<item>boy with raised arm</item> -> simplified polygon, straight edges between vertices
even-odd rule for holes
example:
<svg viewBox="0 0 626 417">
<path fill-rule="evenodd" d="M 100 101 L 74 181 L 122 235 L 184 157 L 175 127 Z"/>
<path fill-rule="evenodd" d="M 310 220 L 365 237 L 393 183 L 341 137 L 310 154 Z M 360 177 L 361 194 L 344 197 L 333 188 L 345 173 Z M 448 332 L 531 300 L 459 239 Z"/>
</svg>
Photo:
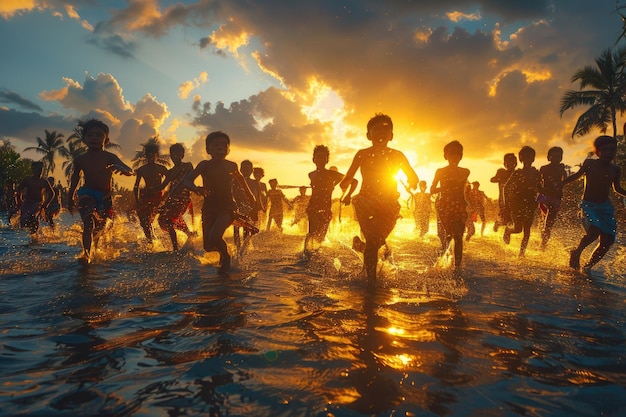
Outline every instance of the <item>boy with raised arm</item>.
<svg viewBox="0 0 626 417">
<path fill-rule="evenodd" d="M 232 190 L 234 180 L 244 191 L 253 206 L 255 199 L 243 176 L 239 171 L 236 163 L 225 159 L 230 150 L 230 138 L 226 133 L 219 131 L 208 133 L 206 140 L 206 151 L 212 159 L 201 161 L 185 180 L 185 186 L 195 192 L 204 196 L 202 211 L 202 223 L 204 250 L 208 252 L 213 251 L 218 251 L 220 255 L 220 266 L 218 270 L 218 274 L 229 274 L 231 266 L 231 257 L 228 252 L 228 247 L 223 238 L 224 233 L 234 220 L 234 215 L 237 208 L 233 197 Z M 198 176 L 202 176 L 203 188 L 198 187 L 193 183 Z"/>
<path fill-rule="evenodd" d="M 70 181 L 68 204 L 68 209 L 72 214 L 74 207 L 74 194 L 78 195 L 78 207 L 84 227 L 82 236 L 83 254 L 78 259 L 79 263 L 86 264 L 90 262 L 92 254 L 92 243 L 96 243 L 100 235 L 104 230 L 107 220 L 112 219 L 113 215 L 111 189 L 112 174 L 116 172 L 129 176 L 133 175 L 133 170 L 125 164 L 114 154 L 104 150 L 105 145 L 109 142 L 109 127 L 100 120 L 91 119 L 85 122 L 79 122 L 79 128 L 82 133 L 82 139 L 88 148 L 86 152 L 74 159 L 72 175 Z M 84 185 L 76 191 L 82 173 Z"/>
<path fill-rule="evenodd" d="M 388 147 L 388 142 L 393 139 L 393 124 L 391 118 L 387 115 L 378 113 L 367 123 L 367 138 L 372 142 L 372 146 L 357 151 L 350 167 L 339 186 L 344 193 L 352 183 L 355 174 L 360 168 L 362 179 L 362 183 L 359 193 L 353 199 L 355 213 L 362 233 L 365 238 L 364 257 L 365 270 L 369 281 L 375 280 L 377 270 L 378 252 L 395 226 L 400 210 L 398 186 L 396 176 L 400 170 L 406 175 L 410 189 L 416 189 L 418 181 L 418 176 L 410 165 L 405 155 L 400 151 Z M 349 204 L 351 198 L 347 195 L 342 202 Z"/>
<path fill-rule="evenodd" d="M 331 207 L 332 205 L 332 194 L 335 187 L 343 180 L 344 175 L 336 171 L 325 168 L 329 161 L 330 152 L 328 147 L 323 145 L 317 145 L 313 151 L 313 161 L 317 169 L 308 174 L 310 181 L 312 192 L 306 211 L 309 223 L 309 229 L 304 241 L 304 253 L 307 254 L 311 249 L 319 246 L 325 240 L 332 217 Z M 350 183 L 350 187 L 346 197 L 350 198 L 359 182 L 353 178 Z"/>
<path fill-rule="evenodd" d="M 167 173 L 160 187 L 165 189 L 169 184 L 169 189 L 164 198 L 164 203 L 160 208 L 158 221 L 161 228 L 167 232 L 170 238 L 174 252 L 179 248 L 176 232 L 176 230 L 180 230 L 189 236 L 194 234 L 190 230 L 183 218 L 183 216 L 190 206 L 191 202 L 190 191 L 182 185 L 187 175 L 193 171 L 193 163 L 182 161 L 185 151 L 184 146 L 178 142 L 170 146 L 170 157 L 174 165 Z"/>
<path fill-rule="evenodd" d="M 561 184 L 565 185 L 584 176 L 584 189 L 582 201 L 580 205 L 583 216 L 583 223 L 586 233 L 581 239 L 577 247 L 571 251 L 569 263 L 570 267 L 576 270 L 580 270 L 580 257 L 584 249 L 599 238 L 599 242 L 588 261 L 583 267 L 583 271 L 587 272 L 604 257 L 615 241 L 617 230 L 617 225 L 614 213 L 614 208 L 609 198 L 609 194 L 611 187 L 619 196 L 626 197 L 626 191 L 620 185 L 621 173 L 620 168 L 612 162 L 616 155 L 617 147 L 617 142 L 615 138 L 603 135 L 596 138 L 594 144 L 595 152 L 599 159 L 585 159 L 579 171 L 566 178 Z"/>
<path fill-rule="evenodd" d="M 454 242 L 454 253 L 455 271 L 459 271 L 462 262 L 463 244 L 463 234 L 467 218 L 466 185 L 471 170 L 457 166 L 463 157 L 463 145 L 457 141 L 452 141 L 444 146 L 444 157 L 448 162 L 448 166 L 437 169 L 430 190 L 430 194 L 438 194 L 435 204 L 438 218 L 438 233 L 442 246 L 442 250 L 446 251 L 453 239 Z"/>
</svg>

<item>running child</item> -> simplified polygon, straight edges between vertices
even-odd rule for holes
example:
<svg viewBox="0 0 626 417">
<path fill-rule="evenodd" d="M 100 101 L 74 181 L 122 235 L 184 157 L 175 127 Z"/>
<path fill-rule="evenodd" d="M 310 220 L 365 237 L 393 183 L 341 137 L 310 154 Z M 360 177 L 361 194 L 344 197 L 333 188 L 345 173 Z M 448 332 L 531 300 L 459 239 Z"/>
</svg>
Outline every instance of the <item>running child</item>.
<svg viewBox="0 0 626 417">
<path fill-rule="evenodd" d="M 78 127 L 81 132 L 83 141 L 87 147 L 87 151 L 83 154 L 74 159 L 72 177 L 71 175 L 67 209 L 72 213 L 75 205 L 74 196 L 78 196 L 78 208 L 83 224 L 82 242 L 83 248 L 83 255 L 77 259 L 81 264 L 88 264 L 92 256 L 92 244 L 96 244 L 108 221 L 112 221 L 114 212 L 112 206 L 111 186 L 112 174 L 116 172 L 127 176 L 133 175 L 133 170 L 125 164 L 114 154 L 104 150 L 105 145 L 109 143 L 109 127 L 100 120 L 91 119 L 85 122 L 80 122 Z M 76 190 L 82 174 L 84 184 L 80 189 Z"/>
<path fill-rule="evenodd" d="M 539 171 L 541 179 L 540 186 L 540 193 L 537 198 L 538 203 L 543 219 L 541 250 L 545 250 L 548 241 L 550 237 L 551 231 L 561 207 L 561 201 L 563 196 L 562 183 L 567 178 L 567 173 L 564 166 L 561 162 L 563 158 L 563 149 L 560 147 L 553 147 L 548 150 L 547 157 L 549 164 L 542 166 Z"/>
<path fill-rule="evenodd" d="M 260 209 L 257 205 L 260 200 L 260 183 L 251 177 L 254 171 L 253 163 L 249 160 L 245 160 L 240 163 L 240 171 L 246 182 L 248 187 L 255 197 L 253 204 L 249 202 L 245 191 L 235 183 L 233 190 L 233 194 L 237 208 L 237 212 L 251 224 L 257 227 L 259 219 L 259 213 Z M 242 229 L 239 225 L 233 223 L 233 238 L 237 250 L 241 250 L 241 236 L 240 229 Z M 248 229 L 243 227 L 243 242 L 252 234 Z"/>
<path fill-rule="evenodd" d="M 269 179 L 270 188 L 267 192 L 267 197 L 269 201 L 269 208 L 266 231 L 270 230 L 272 222 L 273 221 L 282 233 L 282 226 L 284 214 L 284 207 L 283 203 L 287 204 L 287 206 L 291 208 L 291 202 L 288 201 L 282 190 L 278 189 L 278 183 L 277 179 Z"/>
<path fill-rule="evenodd" d="M 61 209 L 61 199 L 62 187 L 59 182 L 59 184 L 55 185 L 55 180 L 53 176 L 49 176 L 48 180 L 54 192 L 54 194 L 50 196 L 50 202 L 48 206 L 45 210 L 45 220 L 50 226 L 50 227 L 54 228 L 54 218 L 57 217 Z"/>
<path fill-rule="evenodd" d="M 344 194 L 352 182 L 356 173 L 360 168 L 362 183 L 359 193 L 353 199 L 355 213 L 363 235 L 365 237 L 364 260 L 366 274 L 369 281 L 375 280 L 377 271 L 378 252 L 395 226 L 400 210 L 397 175 L 399 171 L 403 172 L 407 178 L 408 185 L 412 190 L 417 187 L 418 177 L 405 156 L 402 152 L 388 147 L 388 142 L 393 139 L 393 124 L 391 118 L 387 115 L 379 113 L 370 119 L 367 125 L 367 138 L 372 142 L 372 146 L 357 151 L 351 164 L 344 178 L 339 185 Z M 349 205 L 351 197 L 345 196 L 343 203 Z"/>
<path fill-rule="evenodd" d="M 55 192 L 47 179 L 42 177 L 43 167 L 43 162 L 38 162 L 31 163 L 32 175 L 22 180 L 17 189 L 18 193 L 18 197 L 21 202 L 20 215 L 20 227 L 24 228 L 28 228 L 32 238 L 36 234 L 39 229 L 41 219 L 49 205 Z"/>
<path fill-rule="evenodd" d="M 136 170 L 136 179 L 133 190 L 136 203 L 138 217 L 142 228 L 149 244 L 153 243 L 154 233 L 152 225 L 162 201 L 162 183 L 168 172 L 167 168 L 163 165 L 157 163 L 160 148 L 157 142 L 149 142 L 143 146 L 144 148 L 144 153 L 147 163 Z M 140 183 L 143 178 L 144 183 L 144 187 L 140 189 Z"/>
<path fill-rule="evenodd" d="M 508 207 L 504 198 L 504 186 L 514 172 L 517 165 L 517 157 L 512 153 L 505 153 L 503 160 L 504 168 L 499 168 L 496 173 L 495 176 L 490 179 L 490 182 L 498 184 L 498 211 L 497 218 L 494 224 L 493 231 L 497 232 L 500 226 L 505 226 L 512 222 L 510 210 Z"/>
<path fill-rule="evenodd" d="M 535 159 L 536 152 L 531 146 L 523 146 L 518 154 L 519 160 L 524 166 L 520 169 L 516 169 L 507 182 L 503 190 L 506 203 L 511 211 L 513 224 L 513 228 L 506 226 L 503 236 L 504 243 L 509 245 L 511 235 L 523 232 L 523 236 L 520 246 L 519 256 L 524 257 L 530 236 L 530 232 L 537 206 L 537 199 L 538 189 L 541 180 L 539 171 L 532 165 Z"/>
<path fill-rule="evenodd" d="M 317 168 L 308 174 L 310 181 L 312 192 L 306 209 L 306 213 L 309 221 L 309 229 L 304 241 L 304 253 L 306 254 L 312 249 L 319 247 L 326 237 L 332 217 L 332 194 L 336 186 L 344 179 L 344 175 L 334 170 L 327 169 L 326 166 L 328 164 L 330 152 L 328 147 L 324 145 L 317 145 L 313 151 L 313 161 Z M 350 198 L 359 182 L 353 178 L 350 183 L 350 187 L 346 197 Z"/>
<path fill-rule="evenodd" d="M 169 185 L 169 189 L 164 198 L 164 202 L 159 209 L 158 223 L 161 228 L 169 234 L 174 252 L 179 248 L 176 230 L 180 230 L 189 237 L 195 235 L 190 230 L 183 217 L 186 211 L 190 208 L 192 203 L 189 189 L 183 186 L 183 183 L 188 174 L 193 171 L 193 164 L 189 162 L 183 162 L 185 151 L 184 146 L 178 142 L 170 146 L 170 157 L 174 165 L 167 173 L 160 187 L 163 189 Z"/>
<path fill-rule="evenodd" d="M 236 163 L 226 159 L 230 149 L 230 138 L 226 133 L 219 131 L 208 133 L 205 141 L 206 151 L 212 159 L 201 161 L 187 177 L 184 184 L 189 189 L 204 196 L 202 211 L 202 225 L 204 250 L 208 252 L 215 251 L 219 252 L 220 258 L 219 274 L 229 274 L 231 267 L 231 257 L 228 251 L 228 247 L 223 237 L 224 233 L 234 220 L 237 207 L 233 197 L 232 190 L 234 181 L 245 191 L 249 202 L 254 204 L 254 196 L 248 187 L 244 178 L 241 174 Z M 202 176 L 203 188 L 196 186 L 194 182 L 198 176 Z"/>
<path fill-rule="evenodd" d="M 459 272 L 462 261 L 463 247 L 463 235 L 467 218 L 467 207 L 465 191 L 470 170 L 458 166 L 463 156 L 463 145 L 457 141 L 452 141 L 444 146 L 444 157 L 448 162 L 448 166 L 437 169 L 430 190 L 430 194 L 438 194 L 435 204 L 438 218 L 438 234 L 442 244 L 442 251 L 444 254 L 453 240 L 454 243 L 454 257 L 455 271 Z"/>
<path fill-rule="evenodd" d="M 586 232 L 575 249 L 571 251 L 569 263 L 570 267 L 576 270 L 580 270 L 580 258 L 584 249 L 599 238 L 599 242 L 588 261 L 583 267 L 583 271 L 588 273 L 594 265 L 598 263 L 606 254 L 615 241 L 617 230 L 617 225 L 614 213 L 614 208 L 609 198 L 610 188 L 622 197 L 626 197 L 626 192 L 620 184 L 621 176 L 621 169 L 612 162 L 616 156 L 617 148 L 617 142 L 615 138 L 603 135 L 596 138 L 594 142 L 594 150 L 599 159 L 589 159 L 585 160 L 579 171 L 566 178 L 562 183 L 563 186 L 584 176 L 584 190 L 581 205 L 583 217 L 582 221 Z"/>
</svg>

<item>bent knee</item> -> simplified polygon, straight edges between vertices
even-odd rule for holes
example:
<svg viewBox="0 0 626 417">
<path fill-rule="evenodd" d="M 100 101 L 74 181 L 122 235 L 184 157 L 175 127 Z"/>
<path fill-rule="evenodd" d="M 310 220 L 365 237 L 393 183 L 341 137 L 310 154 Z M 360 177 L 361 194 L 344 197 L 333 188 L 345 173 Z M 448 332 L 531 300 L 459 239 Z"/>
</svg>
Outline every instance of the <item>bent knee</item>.
<svg viewBox="0 0 626 417">
<path fill-rule="evenodd" d="M 610 246 L 615 243 L 616 238 L 614 235 L 605 233 L 601 233 L 600 236 L 600 244 L 604 246 Z"/>
</svg>

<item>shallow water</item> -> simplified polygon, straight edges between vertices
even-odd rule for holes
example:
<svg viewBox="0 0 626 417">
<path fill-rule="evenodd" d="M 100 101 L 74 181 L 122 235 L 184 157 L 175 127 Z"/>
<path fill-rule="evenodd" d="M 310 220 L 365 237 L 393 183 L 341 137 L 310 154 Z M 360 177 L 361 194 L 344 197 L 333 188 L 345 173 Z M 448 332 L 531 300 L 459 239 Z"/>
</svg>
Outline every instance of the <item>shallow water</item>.
<svg viewBox="0 0 626 417">
<path fill-rule="evenodd" d="M 437 239 L 433 234 L 416 241 L 410 224 L 402 219 L 390 240 L 394 256 L 383 265 L 377 286 L 367 286 L 362 278 L 360 257 L 347 246 L 357 227 L 348 220 L 334 226 L 328 243 L 307 262 L 300 255 L 303 237 L 296 228 L 254 236 L 246 253 L 235 261 L 235 271 L 229 278 L 216 275 L 216 254 L 204 254 L 199 240 L 188 242 L 179 253 L 168 252 L 167 238 L 148 250 L 135 223 L 118 221 L 102 245 L 95 263 L 84 269 L 77 264 L 81 228 L 65 213 L 56 232 L 47 229 L 34 245 L 24 231 L 0 227 L 0 415 L 127 416 L 618 416 L 626 415 L 626 323 L 625 247 L 616 245 L 589 278 L 566 269 L 566 249 L 580 236 L 581 230 L 556 232 L 545 254 L 537 251 L 539 237 L 534 229 L 526 258 L 518 259 L 519 235 L 506 247 L 493 232 L 466 243 L 462 281 L 455 280 L 446 262 L 437 261 Z"/>
</svg>

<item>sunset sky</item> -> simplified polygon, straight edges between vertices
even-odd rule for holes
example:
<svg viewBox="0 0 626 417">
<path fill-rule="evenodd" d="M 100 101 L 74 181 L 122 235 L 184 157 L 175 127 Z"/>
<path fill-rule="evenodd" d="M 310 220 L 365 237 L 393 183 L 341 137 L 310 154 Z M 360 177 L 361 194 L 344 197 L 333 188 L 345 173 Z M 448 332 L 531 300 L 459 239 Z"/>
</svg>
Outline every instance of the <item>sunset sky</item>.
<svg viewBox="0 0 626 417">
<path fill-rule="evenodd" d="M 186 159 L 195 164 L 206 157 L 203 139 L 209 131 L 222 130 L 232 138 L 230 159 L 238 163 L 247 158 L 266 171 L 265 181 L 276 177 L 280 184 L 307 185 L 313 146 L 326 143 L 331 150 L 331 164 L 345 173 L 356 150 L 370 145 L 365 136 L 367 120 L 379 111 L 393 117 L 395 138 L 389 146 L 404 151 L 420 177 L 430 183 L 436 168 L 446 165 L 441 148 L 450 140 L 459 140 L 466 149 L 461 165 L 471 169 L 470 181 L 477 180 L 490 197 L 497 198 L 497 187 L 489 182 L 507 152 L 517 152 L 525 144 L 537 149 L 536 167 L 545 165 L 547 148 L 557 145 L 565 149 L 564 163 L 573 166 L 583 161 L 597 132 L 571 139 L 572 128 L 582 108 L 559 115 L 560 98 L 568 90 L 580 88 L 570 80 L 575 71 L 593 63 L 603 50 L 614 46 L 622 32 L 622 19 L 613 0 L 374 0 L 366 1 L 182 0 L 74 0 L 3 0 L 0 4 L 0 138 L 8 139 L 23 156 L 38 159 L 40 155 L 22 149 L 36 145 L 35 138 L 45 136 L 44 129 L 60 131 L 69 137 L 79 119 L 98 117 L 111 126 L 111 140 L 123 146 L 119 154 L 128 164 L 142 143 L 158 133 L 166 154 L 169 143 L 184 142 L 188 151 Z"/>
</svg>

